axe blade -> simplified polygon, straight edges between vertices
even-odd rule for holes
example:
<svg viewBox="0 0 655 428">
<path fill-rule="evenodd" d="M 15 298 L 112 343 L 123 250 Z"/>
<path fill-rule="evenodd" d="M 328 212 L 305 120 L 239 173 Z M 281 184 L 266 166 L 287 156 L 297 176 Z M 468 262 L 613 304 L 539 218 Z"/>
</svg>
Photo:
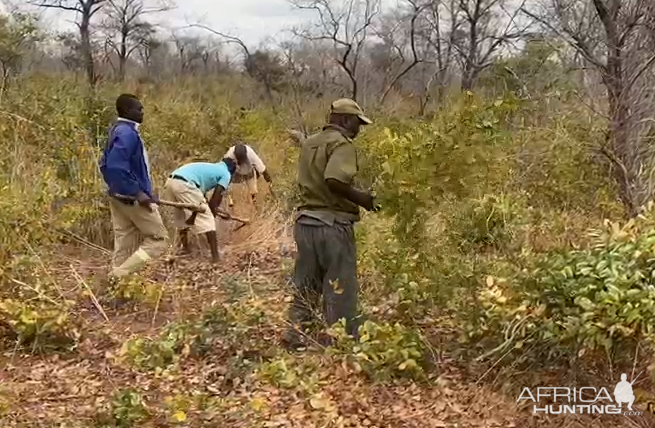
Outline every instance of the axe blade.
<svg viewBox="0 0 655 428">
<path fill-rule="evenodd" d="M 240 223 L 237 227 L 233 229 L 233 232 L 237 231 L 244 227 L 247 223 Z"/>
</svg>

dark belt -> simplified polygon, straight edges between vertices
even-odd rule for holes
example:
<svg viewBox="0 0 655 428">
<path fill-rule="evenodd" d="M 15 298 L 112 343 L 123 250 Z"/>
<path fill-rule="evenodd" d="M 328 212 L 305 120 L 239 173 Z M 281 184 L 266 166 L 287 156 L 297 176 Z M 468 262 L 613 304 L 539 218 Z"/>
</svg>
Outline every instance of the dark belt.
<svg viewBox="0 0 655 428">
<path fill-rule="evenodd" d="M 188 180 L 185 178 L 178 175 L 170 175 L 169 178 L 170 178 L 183 181 L 194 186 L 198 188 L 200 188 L 197 184 L 193 182 Z"/>
<path fill-rule="evenodd" d="M 134 205 L 138 202 L 136 200 L 130 199 L 120 198 L 113 195 L 110 195 L 111 197 L 120 202 L 127 205 Z"/>
</svg>

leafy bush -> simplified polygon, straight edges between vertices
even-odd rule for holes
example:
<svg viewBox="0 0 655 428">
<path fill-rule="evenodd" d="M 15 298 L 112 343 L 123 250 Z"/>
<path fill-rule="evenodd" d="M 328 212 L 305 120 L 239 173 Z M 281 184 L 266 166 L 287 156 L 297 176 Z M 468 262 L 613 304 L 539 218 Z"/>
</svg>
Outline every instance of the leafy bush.
<svg viewBox="0 0 655 428">
<path fill-rule="evenodd" d="M 148 280 L 138 275 L 130 275 L 113 285 L 109 291 L 111 296 L 116 299 L 135 302 L 142 302 L 150 304 L 156 304 L 162 291 L 162 285 Z"/>
<path fill-rule="evenodd" d="M 607 222 L 604 228 L 592 231 L 592 242 L 589 248 L 549 253 L 538 260 L 534 268 L 506 280 L 488 278 L 486 286 L 480 293 L 479 301 L 485 308 L 485 328 L 478 332 L 483 334 L 507 332 L 497 351 L 534 344 L 547 357 L 566 356 L 581 357 L 587 352 L 600 349 L 620 357 L 629 357 L 627 350 L 634 348 L 639 341 L 652 344 L 654 338 L 655 308 L 655 206 L 651 203 L 641 216 L 623 225 Z"/>
<path fill-rule="evenodd" d="M 98 424 L 104 427 L 110 427 L 129 428 L 138 426 L 150 417 L 150 413 L 141 396 L 135 389 L 130 388 L 117 391 L 112 397 L 107 410 L 103 413 L 99 415 Z"/>
<path fill-rule="evenodd" d="M 409 329 L 399 324 L 375 323 L 367 320 L 359 329 L 360 338 L 358 342 L 345 334 L 343 322 L 334 326 L 331 331 L 332 335 L 338 339 L 334 351 L 338 354 L 344 355 L 357 372 L 362 372 L 372 378 L 382 380 L 398 378 L 423 379 L 429 362 L 426 342 L 416 330 Z"/>
<path fill-rule="evenodd" d="M 45 301 L 28 301 L 24 302 L 10 299 L 5 299 L 0 302 L 0 325 L 8 329 L 11 336 L 15 337 L 19 344 L 31 346 L 32 351 L 39 351 L 48 349 L 71 350 L 77 345 L 80 335 L 79 331 L 70 318 L 69 312 L 70 308 L 64 304 L 60 305 Z"/>
<path fill-rule="evenodd" d="M 134 338 L 125 342 L 120 350 L 120 356 L 123 360 L 140 369 L 147 370 L 164 370 L 174 363 L 179 358 L 175 351 L 178 344 L 171 340 L 147 338 Z"/>
<path fill-rule="evenodd" d="M 175 363 L 183 356 L 200 356 L 210 350 L 215 340 L 222 337 L 222 333 L 226 333 L 226 312 L 218 309 L 207 312 L 200 319 L 170 323 L 157 338 L 133 338 L 124 343 L 120 352 L 120 358 L 140 369 L 147 370 L 163 370 Z"/>
<path fill-rule="evenodd" d="M 275 386 L 288 389 L 300 388 L 307 392 L 312 392 L 317 388 L 319 379 L 318 363 L 310 357 L 301 360 L 284 353 L 282 356 L 275 358 L 260 365 L 256 373 L 259 378 Z"/>
<path fill-rule="evenodd" d="M 520 246 L 520 242 L 516 242 L 517 235 L 521 220 L 521 206 L 508 195 L 485 195 L 481 198 L 472 200 L 468 203 L 460 204 L 461 207 L 448 218 L 448 232 L 454 244 L 458 246 L 464 252 L 479 251 L 488 248 L 508 251 L 515 250 Z"/>
</svg>

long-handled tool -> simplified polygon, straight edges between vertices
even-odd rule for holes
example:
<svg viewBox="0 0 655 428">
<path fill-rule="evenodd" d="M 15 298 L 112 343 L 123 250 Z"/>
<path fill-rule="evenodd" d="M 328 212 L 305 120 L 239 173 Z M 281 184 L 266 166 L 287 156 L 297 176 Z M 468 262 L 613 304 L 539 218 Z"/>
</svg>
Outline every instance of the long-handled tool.
<svg viewBox="0 0 655 428">
<path fill-rule="evenodd" d="M 249 223 L 249 219 L 242 219 L 238 217 L 233 216 L 225 211 L 218 209 L 215 216 L 221 218 L 225 220 L 233 220 L 237 221 L 241 223 L 235 230 L 239 229 Z M 195 219 L 198 213 L 194 211 L 186 222 L 187 224 L 191 226 L 195 223 Z"/>
<path fill-rule="evenodd" d="M 244 225 L 250 223 L 250 219 L 245 219 L 238 217 L 234 216 L 231 214 L 227 212 L 220 209 L 218 209 L 217 212 L 217 216 L 225 220 L 233 220 L 241 223 Z"/>
<path fill-rule="evenodd" d="M 178 208 L 187 209 L 196 213 L 199 212 L 205 212 L 208 208 L 205 206 L 178 202 L 163 200 L 159 199 L 152 202 L 158 205 L 170 206 Z M 135 197 L 118 194 L 114 194 L 116 198 L 134 201 L 138 200 Z"/>
<path fill-rule="evenodd" d="M 192 214 L 186 222 L 186 224 L 192 226 L 195 222 L 198 213 L 205 212 L 209 208 L 205 205 L 199 205 L 163 200 L 159 199 L 153 201 L 155 204 L 191 210 Z M 231 214 L 219 209 L 216 215 L 226 220 L 234 220 L 243 223 L 236 229 L 238 229 L 251 222 L 249 219 L 244 219 L 231 215 Z M 113 196 L 122 199 L 136 201 L 136 198 L 129 196 L 118 194 Z"/>
</svg>

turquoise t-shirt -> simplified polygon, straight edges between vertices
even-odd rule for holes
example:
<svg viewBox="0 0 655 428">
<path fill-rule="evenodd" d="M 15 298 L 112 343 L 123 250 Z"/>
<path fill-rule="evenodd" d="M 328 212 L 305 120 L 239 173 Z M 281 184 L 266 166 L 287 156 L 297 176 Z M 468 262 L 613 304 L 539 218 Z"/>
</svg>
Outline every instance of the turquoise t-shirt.
<svg viewBox="0 0 655 428">
<path fill-rule="evenodd" d="M 231 179 L 231 175 L 226 164 L 222 161 L 217 163 L 200 162 L 190 163 L 183 166 L 173 171 L 172 176 L 179 176 L 190 182 L 195 183 L 204 194 L 215 188 L 218 184 L 225 189 L 227 189 Z"/>
</svg>

